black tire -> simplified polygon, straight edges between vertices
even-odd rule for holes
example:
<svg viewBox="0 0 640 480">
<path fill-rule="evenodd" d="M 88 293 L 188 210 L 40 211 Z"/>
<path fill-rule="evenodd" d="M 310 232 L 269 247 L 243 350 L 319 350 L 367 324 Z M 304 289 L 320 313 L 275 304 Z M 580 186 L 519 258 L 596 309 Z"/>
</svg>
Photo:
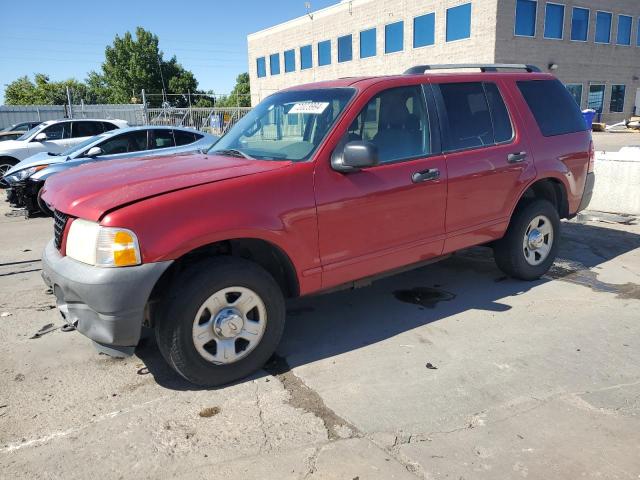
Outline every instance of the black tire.
<svg viewBox="0 0 640 480">
<path fill-rule="evenodd" d="M 2 179 L 3 176 L 7 171 L 18 163 L 18 160 L 11 157 L 0 157 L 0 189 L 5 189 L 9 187 Z"/>
<path fill-rule="evenodd" d="M 217 257 L 204 260 L 182 272 L 170 287 L 159 311 L 163 313 L 156 320 L 155 333 L 158 346 L 165 360 L 184 378 L 194 384 L 207 387 L 224 385 L 245 377 L 262 367 L 275 351 L 284 330 L 286 310 L 283 294 L 279 286 L 269 273 L 253 262 L 233 257 Z M 266 326 L 262 338 L 256 346 L 248 355 L 234 363 L 221 365 L 212 363 L 199 354 L 194 344 L 192 333 L 194 320 L 201 306 L 214 293 L 232 286 L 244 287 L 252 290 L 260 297 L 266 308 Z"/>
<path fill-rule="evenodd" d="M 556 209 L 549 201 L 542 199 L 536 199 L 520 206 L 513 215 L 506 233 L 504 237 L 496 242 L 493 247 L 496 264 L 506 274 L 514 278 L 529 281 L 538 279 L 548 271 L 556 258 L 559 241 L 560 227 L 560 219 Z M 550 220 L 553 233 L 553 240 L 547 257 L 539 265 L 533 265 L 527 262 L 523 248 L 523 242 L 528 225 L 538 216 L 543 216 Z"/>
<path fill-rule="evenodd" d="M 49 208 L 41 197 L 42 193 L 42 184 L 38 189 L 36 200 L 38 206 L 41 212 L 45 215 L 49 217 L 53 217 L 53 213 Z"/>
</svg>

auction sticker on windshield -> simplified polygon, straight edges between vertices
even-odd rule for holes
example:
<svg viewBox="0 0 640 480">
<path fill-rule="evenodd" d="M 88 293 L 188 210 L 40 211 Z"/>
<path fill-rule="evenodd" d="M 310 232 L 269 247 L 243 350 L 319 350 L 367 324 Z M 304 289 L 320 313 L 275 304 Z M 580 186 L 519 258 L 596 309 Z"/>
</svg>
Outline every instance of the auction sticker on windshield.
<svg viewBox="0 0 640 480">
<path fill-rule="evenodd" d="M 330 102 L 303 102 L 301 103 L 297 103 L 289 110 L 288 114 L 311 114 L 318 115 L 323 113 L 328 106 Z"/>
</svg>

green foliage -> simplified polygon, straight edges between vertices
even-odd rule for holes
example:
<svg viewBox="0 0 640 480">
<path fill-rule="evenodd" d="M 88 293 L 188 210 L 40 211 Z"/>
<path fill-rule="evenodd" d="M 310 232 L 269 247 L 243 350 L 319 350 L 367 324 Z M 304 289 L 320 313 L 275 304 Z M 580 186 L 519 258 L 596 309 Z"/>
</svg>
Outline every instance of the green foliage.
<svg viewBox="0 0 640 480">
<path fill-rule="evenodd" d="M 173 106 L 182 107 L 190 105 L 187 93 L 199 93 L 197 80 L 191 71 L 185 69 L 177 60 L 175 56 L 166 61 L 159 46 L 158 36 L 138 26 L 133 36 L 129 31 L 122 36 L 116 35 L 113 43 L 105 48 L 105 59 L 100 71 L 90 71 L 84 83 L 73 79 L 52 83 L 47 75 L 36 74 L 33 82 L 27 76 L 19 78 L 7 85 L 5 92 L 5 103 L 11 105 L 45 104 L 52 105 L 67 104 L 66 87 L 69 87 L 73 95 L 72 102 L 79 103 L 81 99 L 88 103 L 141 103 L 140 94 L 143 88 L 148 95 L 147 101 L 150 106 L 160 106 L 163 100 L 163 91 L 168 94 L 168 100 Z M 213 106 L 214 104 L 224 106 L 250 106 L 249 77 L 246 73 L 238 76 L 236 86 L 230 95 L 221 99 L 216 102 L 213 97 L 203 96 L 191 97 L 193 106 Z"/>
</svg>

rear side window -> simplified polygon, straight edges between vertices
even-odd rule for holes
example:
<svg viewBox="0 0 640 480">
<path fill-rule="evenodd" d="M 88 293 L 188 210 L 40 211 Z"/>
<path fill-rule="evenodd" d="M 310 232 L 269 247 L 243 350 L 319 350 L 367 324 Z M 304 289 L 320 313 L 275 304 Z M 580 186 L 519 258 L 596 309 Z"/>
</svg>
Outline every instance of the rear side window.
<svg viewBox="0 0 640 480">
<path fill-rule="evenodd" d="M 102 122 L 77 121 L 73 122 L 72 133 L 72 138 L 89 137 L 94 136 L 104 132 Z"/>
<path fill-rule="evenodd" d="M 196 141 L 199 137 L 195 133 L 178 130 L 174 130 L 175 142 L 176 146 L 181 146 L 190 144 Z"/>
<path fill-rule="evenodd" d="M 496 85 L 492 83 L 468 82 L 435 85 L 435 94 L 441 98 L 439 102 L 441 111 L 443 135 L 445 146 L 445 151 L 455 151 L 489 146 L 508 141 L 512 138 L 513 134 L 512 126 L 507 109 Z"/>
<path fill-rule="evenodd" d="M 543 136 L 547 137 L 573 133 L 586 130 L 586 125 L 579 108 L 571 95 L 559 80 L 529 80 L 527 81 L 518 81 L 517 85 L 536 120 Z"/>
<path fill-rule="evenodd" d="M 150 146 L 150 149 L 158 149 L 174 147 L 175 145 L 172 130 L 155 130 L 153 134 L 153 139 Z"/>
</svg>

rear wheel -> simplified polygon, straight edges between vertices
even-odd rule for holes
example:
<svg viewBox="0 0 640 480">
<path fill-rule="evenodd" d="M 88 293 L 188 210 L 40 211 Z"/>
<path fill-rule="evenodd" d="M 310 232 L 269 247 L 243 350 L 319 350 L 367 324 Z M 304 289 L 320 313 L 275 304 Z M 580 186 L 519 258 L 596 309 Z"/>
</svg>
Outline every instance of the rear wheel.
<svg viewBox="0 0 640 480">
<path fill-rule="evenodd" d="M 538 199 L 525 204 L 514 213 L 506 234 L 503 238 L 494 244 L 494 257 L 499 268 L 508 275 L 523 280 L 534 280 L 539 278 L 547 272 L 553 263 L 557 253 L 560 225 L 559 215 L 555 207 L 546 200 Z"/>
<path fill-rule="evenodd" d="M 246 260 L 230 257 L 219 257 L 200 262 L 182 273 L 170 288 L 170 293 L 160 310 L 162 314 L 157 320 L 155 329 L 158 346 L 165 359 L 179 374 L 192 383 L 204 386 L 218 386 L 243 378 L 263 366 L 275 350 L 281 338 L 285 322 L 285 305 L 281 290 L 271 275 L 259 266 Z"/>
</svg>

